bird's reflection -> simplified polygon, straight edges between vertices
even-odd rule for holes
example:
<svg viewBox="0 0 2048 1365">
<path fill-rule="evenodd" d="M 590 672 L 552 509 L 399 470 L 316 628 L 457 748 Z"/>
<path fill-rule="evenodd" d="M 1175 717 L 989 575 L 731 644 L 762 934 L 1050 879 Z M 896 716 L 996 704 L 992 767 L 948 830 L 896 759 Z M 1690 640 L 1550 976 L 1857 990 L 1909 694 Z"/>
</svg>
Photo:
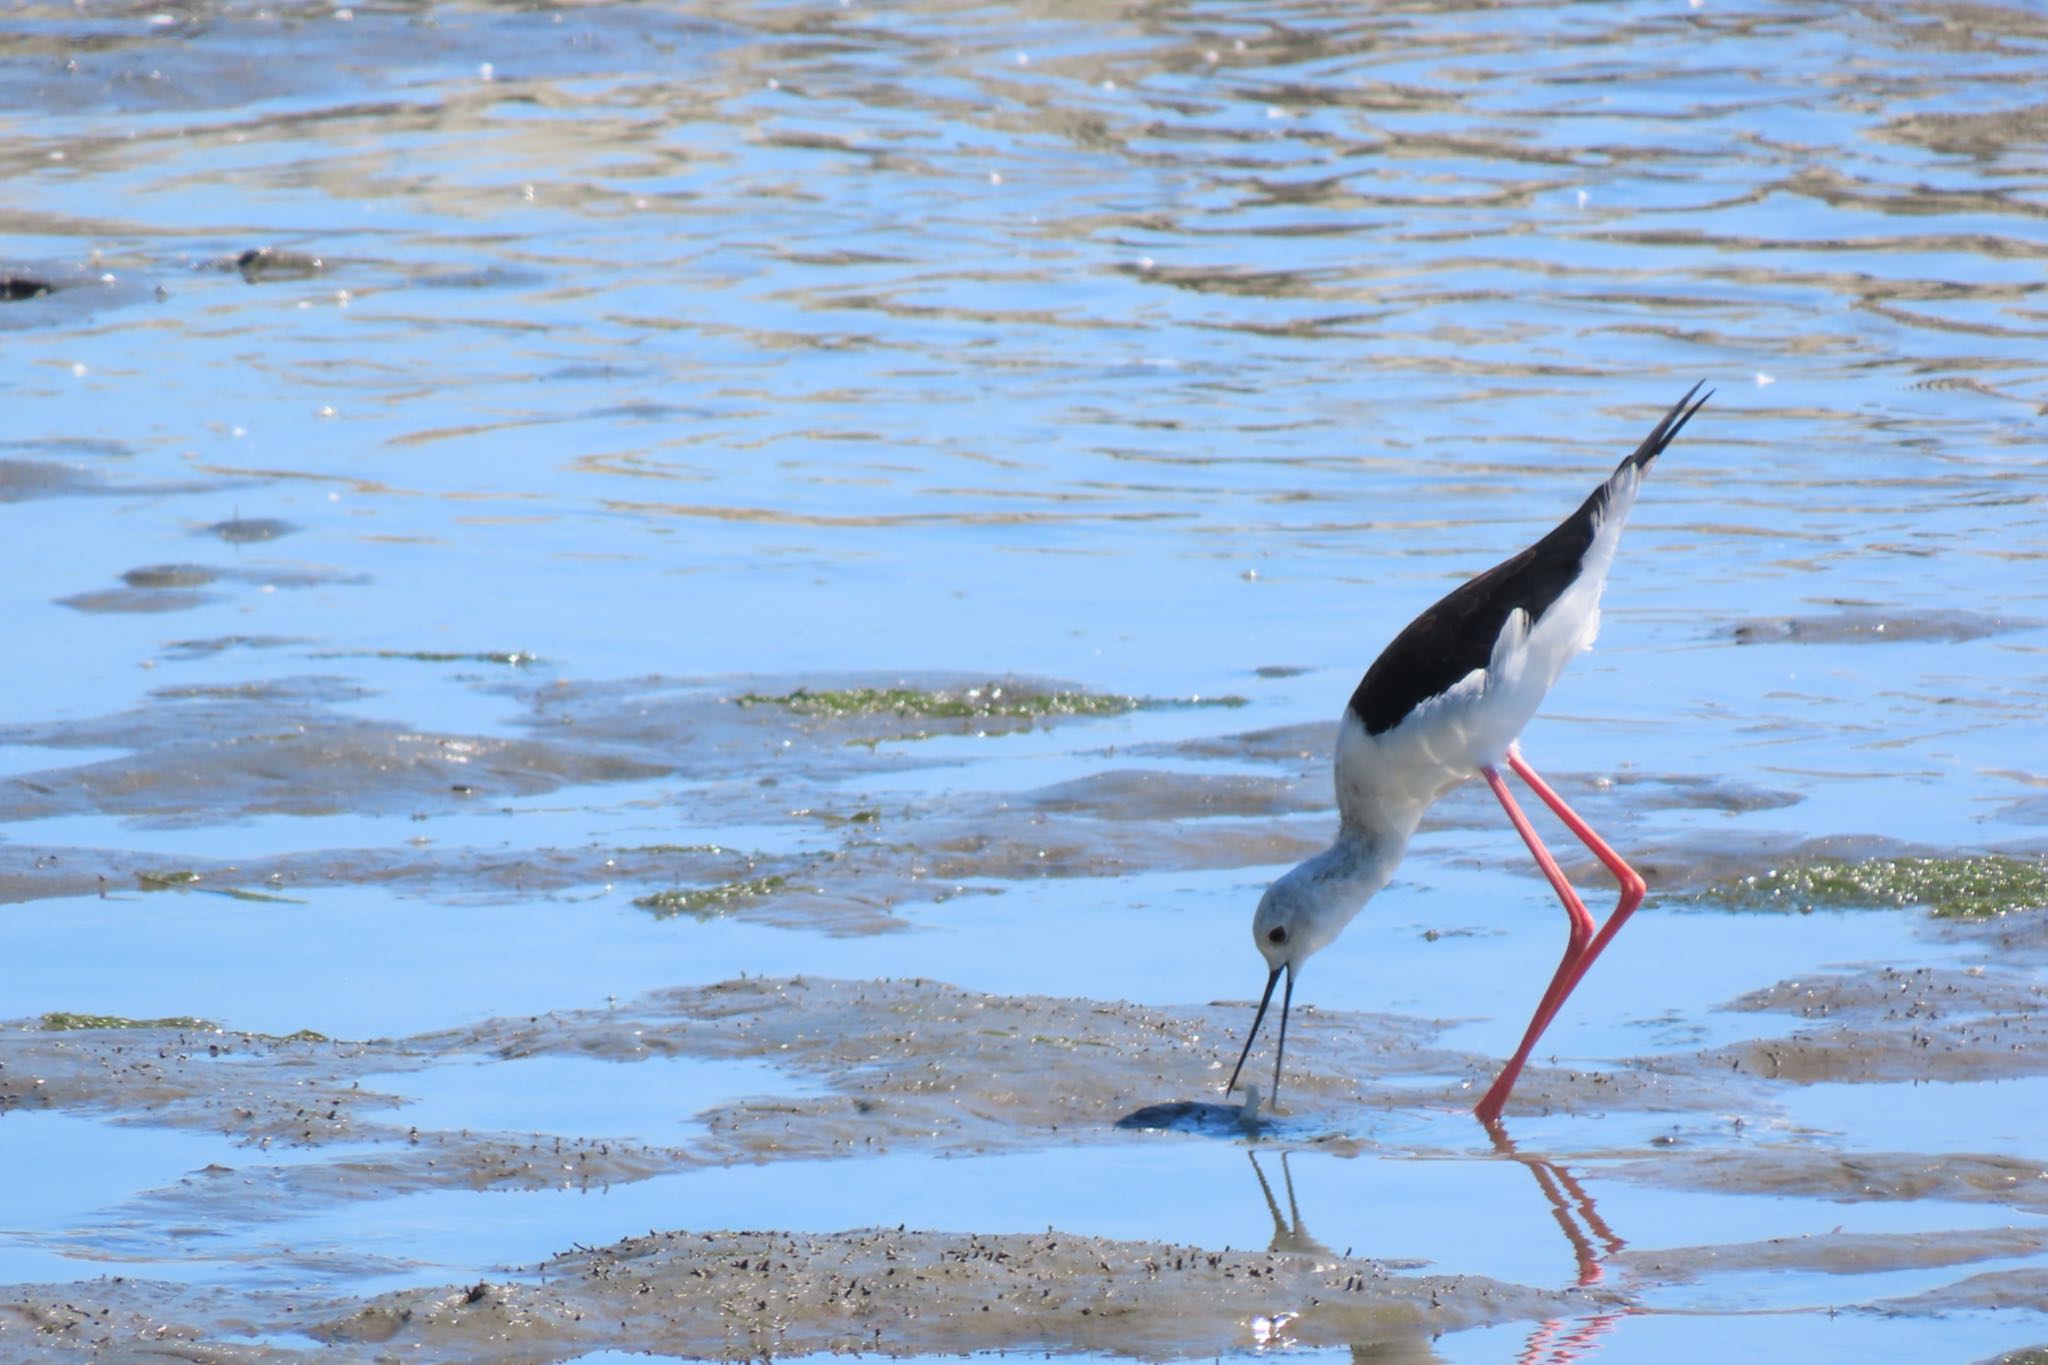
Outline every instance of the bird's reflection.
<svg viewBox="0 0 2048 1365">
<path fill-rule="evenodd" d="M 1485 1124 L 1495 1155 L 1525 1166 L 1531 1173 L 1572 1253 L 1578 1287 L 1590 1287 L 1604 1283 L 1607 1259 L 1627 1246 L 1599 1212 L 1594 1197 L 1567 1167 L 1555 1159 L 1519 1151 L 1501 1123 Z M 1537 1325 L 1516 1357 L 1518 1365 L 1561 1365 L 1591 1357 L 1627 1310 L 1612 1309 L 1586 1317 L 1546 1319 Z M 1309 1233 L 1302 1219 L 1286 1150 L 1278 1153 L 1280 1183 L 1285 1209 L 1255 1151 L 1246 1151 L 1273 1222 L 1270 1251 L 1334 1256 L 1328 1247 Z"/>
<path fill-rule="evenodd" d="M 1519 1151 L 1500 1120 L 1484 1123 L 1496 1154 L 1528 1167 L 1551 1208 L 1552 1216 L 1571 1247 L 1577 1269 L 1576 1285 L 1587 1288 L 1604 1282 L 1606 1259 L 1627 1246 L 1600 1214 L 1591 1195 L 1565 1165 L 1551 1159 Z M 1619 1310 L 1600 1313 L 1581 1319 L 1550 1318 L 1540 1322 L 1517 1357 L 1518 1365 L 1557 1364 L 1588 1358 L 1597 1351 L 1600 1337 L 1609 1332 L 1624 1314 Z"/>
<path fill-rule="evenodd" d="M 1283 1215 L 1264 1171 L 1259 1165 L 1256 1153 L 1248 1150 L 1246 1154 L 1250 1160 L 1274 1223 L 1274 1233 L 1268 1248 L 1274 1252 L 1296 1252 L 1327 1256 L 1332 1254 L 1328 1248 L 1308 1234 L 1301 1221 L 1288 1162 L 1289 1153 L 1284 1151 L 1278 1154 L 1288 1211 Z"/>
</svg>

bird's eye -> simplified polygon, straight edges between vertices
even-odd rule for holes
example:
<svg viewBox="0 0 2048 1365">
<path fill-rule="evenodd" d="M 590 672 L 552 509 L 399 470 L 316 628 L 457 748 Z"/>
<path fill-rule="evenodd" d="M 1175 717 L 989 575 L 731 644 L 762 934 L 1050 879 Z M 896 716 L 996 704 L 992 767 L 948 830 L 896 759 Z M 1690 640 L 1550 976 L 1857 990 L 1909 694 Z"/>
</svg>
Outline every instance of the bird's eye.
<svg viewBox="0 0 2048 1365">
<path fill-rule="evenodd" d="M 1267 937 L 1269 942 L 1277 945 L 1286 943 L 1287 937 L 1287 931 L 1285 927 L 1275 927 L 1269 931 Z"/>
</svg>

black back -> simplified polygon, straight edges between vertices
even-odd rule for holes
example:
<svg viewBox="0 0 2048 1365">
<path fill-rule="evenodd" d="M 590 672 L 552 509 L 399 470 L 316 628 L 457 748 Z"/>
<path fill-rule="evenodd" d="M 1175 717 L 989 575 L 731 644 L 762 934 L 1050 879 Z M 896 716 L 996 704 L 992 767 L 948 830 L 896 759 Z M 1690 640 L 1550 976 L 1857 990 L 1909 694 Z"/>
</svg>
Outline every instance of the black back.
<svg viewBox="0 0 2048 1365">
<path fill-rule="evenodd" d="M 1494 646 L 1512 611 L 1524 610 L 1532 626 L 1577 578 L 1609 497 L 1609 480 L 1594 490 L 1580 507 L 1538 542 L 1452 591 L 1410 623 L 1372 664 L 1348 703 L 1371 736 L 1393 729 L 1420 703 L 1444 692 L 1474 670 L 1488 666 Z M 1698 383 L 1665 416 L 1615 472 L 1648 466 L 1712 394 L 1693 399 Z"/>
</svg>

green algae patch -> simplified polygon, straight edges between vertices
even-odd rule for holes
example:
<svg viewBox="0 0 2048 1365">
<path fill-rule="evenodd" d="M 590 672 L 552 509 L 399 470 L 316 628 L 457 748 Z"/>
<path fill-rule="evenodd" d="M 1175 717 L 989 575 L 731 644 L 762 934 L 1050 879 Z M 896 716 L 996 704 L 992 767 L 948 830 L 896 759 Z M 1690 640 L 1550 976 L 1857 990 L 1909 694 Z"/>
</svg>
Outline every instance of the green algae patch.
<svg viewBox="0 0 2048 1365">
<path fill-rule="evenodd" d="M 1143 709 L 1189 706 L 1242 706 L 1248 703 L 1241 697 L 1162 699 L 1091 693 L 1062 689 L 1043 691 L 1011 684 L 991 684 L 968 688 L 933 690 L 864 687 L 830 690 L 799 689 L 780 695 L 747 692 L 733 699 L 742 708 L 769 705 L 783 707 L 797 714 L 829 718 L 888 715 L 904 718 L 961 719 L 1029 719 L 1052 717 L 1120 715 Z"/>
<path fill-rule="evenodd" d="M 312 1029 L 300 1029 L 289 1034 L 279 1035 L 258 1033 L 240 1035 L 269 1042 L 294 1042 L 321 1043 L 334 1041 L 328 1036 Z"/>
<path fill-rule="evenodd" d="M 789 884 L 786 876 L 775 874 L 732 882 L 710 887 L 670 890 L 639 897 L 633 902 L 637 907 L 653 911 L 659 917 L 690 915 L 707 918 L 717 916 L 786 888 Z"/>
<path fill-rule="evenodd" d="M 137 871 L 135 875 L 139 888 L 146 892 L 169 891 L 198 891 L 248 902 L 303 905 L 306 901 L 291 897 L 233 887 L 208 887 L 201 885 L 203 878 L 201 873 L 187 869 L 159 872 Z"/>
<path fill-rule="evenodd" d="M 877 826 L 883 818 L 879 808 L 861 808 L 845 814 L 824 810 L 805 808 L 792 813 L 816 820 L 828 828 L 840 828 L 848 826 Z"/>
<path fill-rule="evenodd" d="M 2048 864 L 1988 854 L 1950 858 L 1892 857 L 1855 861 L 1826 860 L 1765 872 L 1713 887 L 1702 894 L 1704 900 L 1740 909 L 1780 909 L 1804 912 L 1820 909 L 1928 907 L 1937 917 L 1979 918 L 2048 906 Z"/>
<path fill-rule="evenodd" d="M 40 1028 L 45 1031 L 121 1029 L 174 1030 L 216 1032 L 222 1031 L 214 1023 L 197 1017 L 179 1016 L 151 1019 L 134 1019 L 120 1016 L 66 1012 L 50 1012 L 41 1016 Z"/>
<path fill-rule="evenodd" d="M 309 903 L 302 899 L 231 887 L 213 889 L 213 894 L 223 895 L 236 900 L 259 903 L 303 905 Z"/>
<path fill-rule="evenodd" d="M 39 1029 L 48 1032 L 90 1030 L 162 1030 L 221 1034 L 249 1040 L 273 1043 L 320 1043 L 332 1041 L 328 1036 L 311 1029 L 302 1029 L 283 1035 L 228 1029 L 212 1021 L 192 1016 L 176 1016 L 148 1019 L 130 1018 L 122 1016 L 59 1011 L 46 1013 L 39 1020 Z"/>
</svg>

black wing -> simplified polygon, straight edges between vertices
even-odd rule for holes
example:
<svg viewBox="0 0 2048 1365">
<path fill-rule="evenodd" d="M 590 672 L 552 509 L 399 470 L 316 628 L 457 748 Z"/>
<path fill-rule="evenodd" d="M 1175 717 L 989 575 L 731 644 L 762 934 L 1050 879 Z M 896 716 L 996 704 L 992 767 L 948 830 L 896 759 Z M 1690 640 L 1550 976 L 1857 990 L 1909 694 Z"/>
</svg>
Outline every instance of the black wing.
<svg viewBox="0 0 2048 1365">
<path fill-rule="evenodd" d="M 1348 703 L 1371 736 L 1393 729 L 1420 703 L 1442 693 L 1476 669 L 1486 667 L 1503 628 L 1514 609 L 1525 611 L 1532 626 L 1577 577 L 1610 494 L 1604 482 L 1562 523 L 1530 547 L 1457 588 L 1410 623 L 1372 664 Z M 1649 465 L 1712 394 L 1693 399 L 1698 383 L 1665 416 L 1615 472 Z"/>
</svg>

